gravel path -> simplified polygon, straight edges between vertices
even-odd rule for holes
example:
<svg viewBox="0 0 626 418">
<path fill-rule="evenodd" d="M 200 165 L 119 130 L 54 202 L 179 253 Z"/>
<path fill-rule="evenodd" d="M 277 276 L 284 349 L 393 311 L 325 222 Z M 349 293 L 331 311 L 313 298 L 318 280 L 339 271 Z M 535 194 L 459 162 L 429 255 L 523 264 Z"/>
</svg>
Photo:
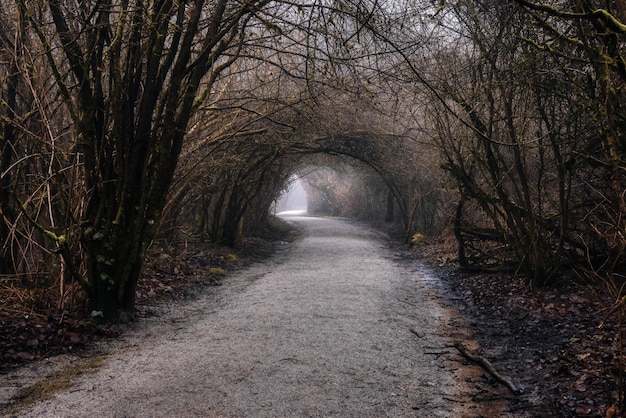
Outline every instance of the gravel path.
<svg viewBox="0 0 626 418">
<path fill-rule="evenodd" d="M 393 256 L 375 233 L 339 220 L 294 217 L 289 220 L 305 226 L 305 237 L 281 251 L 276 257 L 233 274 L 225 279 L 223 286 L 211 289 L 197 299 L 181 305 L 164 306 L 158 315 L 144 319 L 123 337 L 99 349 L 106 354 L 98 371 L 79 376 L 71 388 L 25 411 L 19 416 L 70 417 L 310 417 L 449 417 L 478 416 L 477 407 L 469 402 L 460 364 L 448 361 L 453 355 L 446 332 L 450 315 L 439 304 L 426 274 L 407 270 L 393 260 Z"/>
</svg>

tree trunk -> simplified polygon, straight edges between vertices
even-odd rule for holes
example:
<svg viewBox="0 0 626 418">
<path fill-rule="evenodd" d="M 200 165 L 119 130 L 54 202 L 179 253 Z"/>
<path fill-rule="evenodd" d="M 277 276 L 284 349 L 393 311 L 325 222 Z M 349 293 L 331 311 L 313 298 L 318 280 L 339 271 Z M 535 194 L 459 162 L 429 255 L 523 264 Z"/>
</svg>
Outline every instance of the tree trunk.
<svg viewBox="0 0 626 418">
<path fill-rule="evenodd" d="M 12 185 L 11 166 L 14 154 L 15 139 L 15 129 L 14 124 L 18 124 L 17 117 L 15 113 L 17 102 L 17 88 L 19 76 L 17 65 L 17 56 L 10 55 L 4 58 L 9 60 L 8 76 L 5 82 L 5 91 L 0 96 L 6 97 L 0 108 L 0 174 L 0 228 L 0 242 L 2 246 L 0 251 L 0 274 L 10 274 L 14 272 L 14 264 L 10 252 L 10 246 L 5 245 L 8 241 L 11 228 L 10 224 L 15 220 L 15 213 L 11 205 Z M 3 36 L 0 45 L 5 47 L 9 54 L 13 54 L 13 48 Z"/>
<path fill-rule="evenodd" d="M 392 192 L 389 188 L 387 195 L 386 202 L 386 209 L 385 222 L 389 223 L 394 221 L 395 217 L 395 200 Z"/>
<path fill-rule="evenodd" d="M 469 266 L 466 255 L 465 246 L 465 242 L 462 233 L 461 228 L 463 209 L 465 203 L 465 199 L 461 199 L 457 205 L 454 221 L 454 231 L 458 246 L 458 255 L 459 263 L 460 267 L 465 269 L 470 267 Z"/>
<path fill-rule="evenodd" d="M 143 259 L 138 258 L 133 265 L 118 274 L 114 279 L 101 268 L 90 273 L 90 282 L 96 284 L 95 289 L 89 299 L 89 304 L 92 314 L 96 320 L 100 319 L 109 323 L 126 323 L 134 321 L 135 317 L 135 293 L 138 281 L 140 277 L 143 263 Z"/>
</svg>

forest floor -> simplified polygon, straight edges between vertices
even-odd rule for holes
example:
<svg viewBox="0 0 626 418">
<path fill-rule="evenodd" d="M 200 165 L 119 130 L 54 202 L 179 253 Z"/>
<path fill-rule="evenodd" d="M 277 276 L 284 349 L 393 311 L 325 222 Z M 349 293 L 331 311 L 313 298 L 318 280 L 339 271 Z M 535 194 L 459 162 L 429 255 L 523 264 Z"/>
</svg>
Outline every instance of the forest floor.
<svg viewBox="0 0 626 418">
<path fill-rule="evenodd" d="M 448 287 L 446 304 L 459 310 L 469 323 L 473 336 L 479 343 L 484 357 L 494 364 L 496 368 L 523 389 L 514 400 L 513 408 L 528 409 L 532 403 L 538 416 L 573 417 L 623 417 L 616 409 L 618 389 L 619 326 L 616 315 L 608 315 L 614 302 L 605 288 L 565 278 L 551 287 L 530 289 L 524 276 L 507 273 L 473 273 L 460 271 L 455 261 L 453 238 L 424 241 L 409 251 L 408 264 L 417 260 L 427 264 Z"/>
<path fill-rule="evenodd" d="M 599 328 L 611 303 L 601 290 L 582 284 L 562 283 L 549 289 L 528 289 L 522 277 L 505 274 L 472 274 L 459 271 L 454 262 L 450 241 L 426 241 L 412 248 L 391 244 L 398 259 L 407 266 L 426 264 L 440 280 L 445 289 L 442 301 L 465 317 L 480 348 L 480 355 L 491 362 L 498 371 L 513 381 L 522 391 L 516 395 L 500 390 L 488 390 L 499 385 L 488 373 L 484 373 L 484 384 L 478 385 L 474 401 L 489 403 L 506 399 L 512 417 L 519 410 L 520 415 L 572 417 L 578 416 L 613 417 L 611 407 L 616 403 L 617 381 L 618 325 L 612 316 Z M 220 285 L 222 277 L 226 272 L 270 257 L 279 246 L 287 245 L 299 236 L 297 232 L 278 226 L 267 239 L 250 239 L 238 250 L 191 242 L 165 248 L 156 246 L 151 251 L 146 270 L 138 290 L 137 309 L 138 317 L 149 317 L 158 302 L 193 298 L 199 287 Z M 82 352 L 96 339 L 115 338 L 124 332 L 126 327 L 98 327 L 80 317 L 78 305 L 62 311 L 52 306 L 38 307 L 32 303 L 42 296 L 15 285 L 0 287 L 0 375 L 21 365 L 57 354 Z"/>
</svg>

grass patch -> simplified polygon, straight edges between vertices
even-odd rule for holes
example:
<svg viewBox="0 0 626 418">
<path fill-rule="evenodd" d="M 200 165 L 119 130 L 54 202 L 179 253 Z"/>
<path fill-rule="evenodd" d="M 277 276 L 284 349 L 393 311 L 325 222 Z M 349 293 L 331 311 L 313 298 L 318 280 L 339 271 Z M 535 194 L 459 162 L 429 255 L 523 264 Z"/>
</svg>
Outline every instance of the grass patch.
<svg viewBox="0 0 626 418">
<path fill-rule="evenodd" d="M 31 386 L 23 388 L 15 398 L 12 404 L 6 412 L 9 415 L 16 414 L 22 410 L 35 404 L 52 398 L 56 394 L 67 390 L 75 384 L 75 379 L 85 374 L 91 374 L 96 372 L 102 365 L 107 356 L 101 355 L 77 363 L 68 368 L 46 377 L 36 382 Z"/>
<path fill-rule="evenodd" d="M 232 253 L 228 253 L 225 258 L 225 260 L 231 263 L 236 263 L 240 261 L 240 259 L 236 254 Z"/>
<path fill-rule="evenodd" d="M 210 268 L 206 273 L 206 278 L 211 285 L 221 285 L 221 280 L 226 273 L 226 270 L 222 268 L 214 267 L 215 268 Z"/>
</svg>

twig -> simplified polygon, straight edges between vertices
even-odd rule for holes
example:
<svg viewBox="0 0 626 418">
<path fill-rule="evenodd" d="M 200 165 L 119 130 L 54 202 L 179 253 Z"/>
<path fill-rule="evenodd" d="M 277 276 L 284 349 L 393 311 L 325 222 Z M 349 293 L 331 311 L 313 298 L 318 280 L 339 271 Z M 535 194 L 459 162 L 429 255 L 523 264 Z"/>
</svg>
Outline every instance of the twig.
<svg viewBox="0 0 626 418">
<path fill-rule="evenodd" d="M 489 361 L 484 358 L 480 356 L 471 354 L 463 344 L 459 342 L 455 342 L 454 346 L 464 357 L 473 362 L 478 364 L 486 370 L 496 379 L 508 387 L 512 392 L 516 394 L 520 392 L 516 385 L 508 378 L 499 374 L 494 368 Z"/>
<path fill-rule="evenodd" d="M 617 301 L 616 302 L 607 315 L 603 318 L 601 322 L 598 326 L 599 329 L 603 328 L 604 324 L 609 317 L 626 304 L 626 296 L 623 296 Z"/>
<path fill-rule="evenodd" d="M 409 331 L 415 335 L 419 338 L 423 338 L 423 335 L 419 333 L 414 329 L 413 328 L 409 328 Z"/>
<path fill-rule="evenodd" d="M 418 306 L 414 303 L 412 303 L 402 299 L 398 298 L 395 298 L 399 301 L 415 307 L 416 306 Z"/>
<path fill-rule="evenodd" d="M 435 358 L 438 358 L 444 355 L 449 354 L 449 352 L 447 351 L 441 351 L 437 352 L 425 352 L 422 354 L 427 355 L 433 355 L 437 357 Z"/>
</svg>

